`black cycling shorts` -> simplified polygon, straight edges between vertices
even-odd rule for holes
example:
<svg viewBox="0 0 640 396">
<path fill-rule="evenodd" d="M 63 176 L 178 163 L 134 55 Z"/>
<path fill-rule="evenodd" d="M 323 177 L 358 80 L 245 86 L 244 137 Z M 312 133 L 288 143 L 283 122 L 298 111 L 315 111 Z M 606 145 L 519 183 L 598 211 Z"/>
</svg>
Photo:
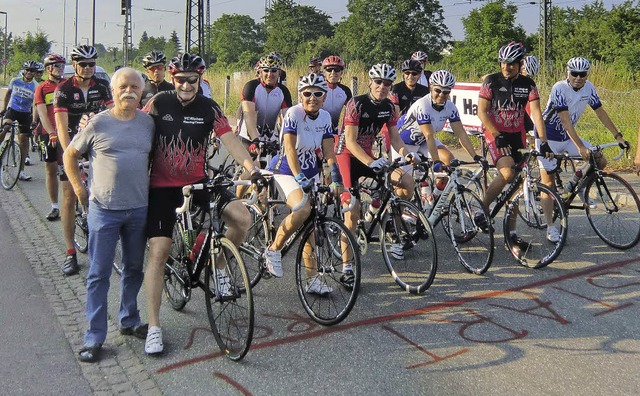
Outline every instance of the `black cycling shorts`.
<svg viewBox="0 0 640 396">
<path fill-rule="evenodd" d="M 40 143 L 44 148 L 44 158 L 45 162 L 50 163 L 54 163 L 58 162 L 57 146 L 60 144 L 58 142 L 55 148 L 49 145 L 49 135 L 45 133 L 39 135 Z"/>
<path fill-rule="evenodd" d="M 18 131 L 19 134 L 31 134 L 30 128 L 32 117 L 32 112 L 22 112 L 16 111 L 10 108 L 8 108 L 5 114 L 5 119 L 10 119 L 14 121 L 18 121 L 19 126 Z"/>
</svg>

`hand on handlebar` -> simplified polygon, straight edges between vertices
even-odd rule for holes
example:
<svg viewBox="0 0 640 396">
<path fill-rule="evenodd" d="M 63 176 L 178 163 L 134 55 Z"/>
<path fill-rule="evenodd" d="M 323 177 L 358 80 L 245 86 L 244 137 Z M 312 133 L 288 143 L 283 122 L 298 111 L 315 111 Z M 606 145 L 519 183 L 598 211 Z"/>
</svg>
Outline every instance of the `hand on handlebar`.
<svg viewBox="0 0 640 396">
<path fill-rule="evenodd" d="M 438 160 L 439 161 L 435 161 L 432 166 L 433 171 L 437 173 L 443 172 L 444 168 L 444 164 L 442 161 Z"/>
<path fill-rule="evenodd" d="M 487 160 L 486 158 L 479 155 L 475 155 L 473 158 L 475 162 L 476 162 L 481 165 L 482 169 L 486 171 L 487 170 L 489 169 L 489 165 Z"/>
<path fill-rule="evenodd" d="M 388 159 L 384 157 L 379 158 L 372 161 L 368 164 L 368 167 L 374 170 L 379 170 L 389 165 L 389 163 Z"/>
<path fill-rule="evenodd" d="M 255 171 L 255 172 L 251 174 L 251 183 L 256 186 L 256 189 L 258 193 L 262 191 L 267 185 L 267 181 L 264 177 L 259 171 Z"/>
<path fill-rule="evenodd" d="M 308 179 L 303 173 L 299 173 L 299 174 L 295 176 L 295 179 L 298 183 L 304 192 L 306 193 L 310 192 L 311 188 L 312 188 L 313 184 L 312 180 Z"/>
<path fill-rule="evenodd" d="M 553 158 L 554 154 L 549 145 L 547 141 L 544 141 L 540 143 L 540 153 L 546 158 Z"/>
</svg>

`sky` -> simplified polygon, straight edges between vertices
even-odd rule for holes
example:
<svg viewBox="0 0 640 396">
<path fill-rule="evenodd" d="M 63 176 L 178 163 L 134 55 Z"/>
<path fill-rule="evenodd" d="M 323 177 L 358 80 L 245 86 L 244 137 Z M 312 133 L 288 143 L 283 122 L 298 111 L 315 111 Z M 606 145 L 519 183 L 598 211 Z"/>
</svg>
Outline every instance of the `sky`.
<svg viewBox="0 0 640 396">
<path fill-rule="evenodd" d="M 0 10 L 8 13 L 8 31 L 13 32 L 15 36 L 23 36 L 28 32 L 43 31 L 53 43 L 52 50 L 63 54 L 63 43 L 66 43 L 67 51 L 74 43 L 76 35 L 74 24 L 76 1 L 78 5 L 78 19 L 77 38 L 80 43 L 91 43 L 92 0 L 4 0 L 0 0 Z M 177 31 L 182 44 L 184 42 L 186 1 L 166 0 L 132 0 L 133 42 L 136 47 L 143 32 L 155 37 L 163 36 L 168 38 L 173 30 Z M 120 0 L 96 0 L 96 43 L 101 43 L 108 47 L 122 47 L 124 17 L 120 15 Z M 258 22 L 264 15 L 265 0 L 210 0 L 211 8 L 210 14 L 212 23 L 223 14 L 248 14 Z M 444 22 L 449 28 L 454 39 L 464 39 L 464 34 L 461 18 L 469 15 L 469 11 L 482 6 L 485 2 L 474 0 L 440 0 L 444 13 Z M 511 0 L 518 8 L 517 23 L 521 24 L 528 33 L 534 33 L 537 29 L 539 21 L 539 1 Z M 296 0 L 298 4 L 314 6 L 326 13 L 336 22 L 348 16 L 347 0 Z M 593 0 L 557 0 L 552 3 L 562 7 L 571 6 L 579 8 Z M 605 6 L 610 8 L 612 4 L 622 3 L 623 0 L 604 0 Z M 0 25 L 4 30 L 4 15 L 0 14 Z M 66 17 L 64 12 L 66 2 Z"/>
</svg>

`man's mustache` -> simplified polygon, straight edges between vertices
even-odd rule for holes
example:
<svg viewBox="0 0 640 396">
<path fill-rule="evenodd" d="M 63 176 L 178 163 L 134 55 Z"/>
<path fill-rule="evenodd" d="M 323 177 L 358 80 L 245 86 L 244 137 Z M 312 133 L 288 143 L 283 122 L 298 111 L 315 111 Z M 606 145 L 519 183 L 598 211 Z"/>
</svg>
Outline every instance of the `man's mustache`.
<svg viewBox="0 0 640 396">
<path fill-rule="evenodd" d="M 133 100 L 138 100 L 137 96 L 134 94 L 129 93 L 125 93 L 121 95 L 120 96 L 120 100 L 132 99 Z"/>
</svg>

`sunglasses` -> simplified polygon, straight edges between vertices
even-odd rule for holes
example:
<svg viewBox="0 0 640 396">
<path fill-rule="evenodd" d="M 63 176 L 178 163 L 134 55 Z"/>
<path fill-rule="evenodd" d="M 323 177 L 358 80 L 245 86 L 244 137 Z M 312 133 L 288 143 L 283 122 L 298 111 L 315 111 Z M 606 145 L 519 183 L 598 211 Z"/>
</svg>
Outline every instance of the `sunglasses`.
<svg viewBox="0 0 640 396">
<path fill-rule="evenodd" d="M 584 78 L 587 76 L 587 72 L 578 72 L 572 71 L 570 72 L 571 76 L 575 77 L 579 77 Z"/>
<path fill-rule="evenodd" d="M 275 68 L 265 68 L 261 70 L 266 74 L 269 73 L 275 73 L 279 71 L 279 69 Z"/>
<path fill-rule="evenodd" d="M 188 83 L 191 84 L 195 84 L 198 82 L 199 76 L 191 76 L 187 77 L 183 76 L 174 76 L 174 79 L 177 83 L 182 84 Z"/>
<path fill-rule="evenodd" d="M 306 98 L 310 98 L 312 95 L 316 97 L 317 98 L 321 98 L 325 93 L 321 91 L 303 91 L 301 94 Z"/>
<path fill-rule="evenodd" d="M 405 75 L 418 76 L 419 74 L 419 72 L 411 71 L 405 71 L 404 73 Z"/>
<path fill-rule="evenodd" d="M 377 85 L 384 85 L 385 87 L 389 87 L 391 86 L 393 82 L 389 80 L 376 79 L 372 81 Z"/>
<path fill-rule="evenodd" d="M 330 67 L 325 69 L 327 73 L 335 72 L 336 73 L 342 72 L 344 70 L 341 68 L 334 67 Z"/>
<path fill-rule="evenodd" d="M 54 67 L 57 68 L 64 68 L 65 64 L 66 63 L 55 63 L 51 65 Z"/>
<path fill-rule="evenodd" d="M 157 65 L 149 67 L 147 70 L 152 71 L 161 70 L 165 70 L 165 66 L 161 64 L 162 65 Z"/>
<path fill-rule="evenodd" d="M 77 65 L 83 68 L 90 67 L 95 67 L 96 63 L 94 62 L 78 62 Z"/>
<path fill-rule="evenodd" d="M 435 93 L 445 95 L 449 95 L 451 92 L 451 90 L 442 90 L 438 88 L 435 88 L 433 89 Z"/>
</svg>

